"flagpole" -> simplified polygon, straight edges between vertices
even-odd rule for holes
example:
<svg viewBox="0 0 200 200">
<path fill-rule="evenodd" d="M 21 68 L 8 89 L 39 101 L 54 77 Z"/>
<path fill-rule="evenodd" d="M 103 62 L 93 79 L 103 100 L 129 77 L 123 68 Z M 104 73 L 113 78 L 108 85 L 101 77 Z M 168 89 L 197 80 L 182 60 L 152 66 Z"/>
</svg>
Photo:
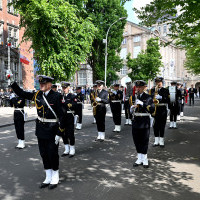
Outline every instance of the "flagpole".
<svg viewBox="0 0 200 200">
<path fill-rule="evenodd" d="M 21 74 L 21 69 L 20 56 L 20 47 L 19 50 L 19 57 L 18 70 L 18 76 L 19 82 L 19 86 L 21 86 L 21 79 L 20 81 Z"/>
</svg>

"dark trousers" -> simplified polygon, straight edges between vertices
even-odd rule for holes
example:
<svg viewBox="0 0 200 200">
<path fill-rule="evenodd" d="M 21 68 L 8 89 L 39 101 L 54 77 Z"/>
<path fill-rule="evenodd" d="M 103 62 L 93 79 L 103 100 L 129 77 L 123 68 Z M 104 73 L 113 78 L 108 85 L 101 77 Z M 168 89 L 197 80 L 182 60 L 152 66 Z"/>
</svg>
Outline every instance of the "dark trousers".
<svg viewBox="0 0 200 200">
<path fill-rule="evenodd" d="M 119 102 L 115 103 L 111 103 L 111 109 L 113 116 L 113 120 L 115 125 L 121 125 L 121 103 L 117 103 Z"/>
<path fill-rule="evenodd" d="M 95 118 L 96 120 L 97 128 L 98 132 L 105 132 L 105 121 L 106 111 L 106 107 L 104 106 L 98 105 L 96 109 L 97 109 L 96 112 Z"/>
<path fill-rule="evenodd" d="M 189 95 L 189 102 L 191 106 L 191 101 L 194 106 L 194 95 Z"/>
<path fill-rule="evenodd" d="M 125 115 L 126 119 L 132 119 L 132 114 L 130 114 L 130 106 L 129 101 L 125 101 L 124 103 Z"/>
<path fill-rule="evenodd" d="M 82 104 L 77 104 L 77 109 L 75 115 L 78 115 L 78 121 L 77 122 L 81 124 L 82 124 Z"/>
<path fill-rule="evenodd" d="M 23 119 L 14 120 L 14 122 L 16 133 L 18 139 L 23 140 L 24 140 L 24 119 L 22 118 Z"/>
<path fill-rule="evenodd" d="M 137 152 L 137 153 L 146 154 L 147 154 L 149 141 L 150 132 L 150 128 L 137 129 L 133 128 L 132 127 L 132 131 L 133 141 L 135 145 Z"/>
<path fill-rule="evenodd" d="M 74 128 L 74 118 L 73 114 L 67 114 L 66 124 L 65 129 L 64 135 L 62 137 L 64 145 L 65 144 L 75 145 L 75 141 Z"/>
<path fill-rule="evenodd" d="M 178 107 L 174 106 L 170 108 L 170 122 L 174 121 L 175 123 L 177 121 Z"/>
<path fill-rule="evenodd" d="M 184 112 L 184 103 L 180 105 L 180 112 Z"/>
<path fill-rule="evenodd" d="M 59 163 L 58 146 L 60 145 L 56 145 L 55 142 L 55 138 L 47 139 L 36 138 L 38 139 L 39 150 L 42 158 L 44 167 L 45 170 L 49 169 L 53 169 L 54 171 L 59 169 Z"/>
<path fill-rule="evenodd" d="M 165 129 L 167 118 L 167 112 L 166 108 L 162 110 L 160 111 L 162 112 L 158 111 L 160 112 L 156 114 L 154 119 L 154 123 L 153 127 L 154 131 L 154 136 L 157 137 L 164 137 Z"/>
</svg>

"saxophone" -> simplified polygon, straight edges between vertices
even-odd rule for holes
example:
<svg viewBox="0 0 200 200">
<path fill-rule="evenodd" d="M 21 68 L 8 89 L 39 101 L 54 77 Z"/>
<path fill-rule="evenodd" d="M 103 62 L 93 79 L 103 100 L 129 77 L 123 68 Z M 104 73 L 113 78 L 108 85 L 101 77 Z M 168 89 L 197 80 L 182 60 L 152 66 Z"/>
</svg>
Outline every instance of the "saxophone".
<svg viewBox="0 0 200 200">
<path fill-rule="evenodd" d="M 94 89 L 94 93 L 91 94 L 93 101 L 92 105 L 93 109 L 93 114 L 95 117 L 96 113 L 96 108 L 98 104 L 97 100 L 96 102 L 97 93 Z"/>
<path fill-rule="evenodd" d="M 159 103 L 159 100 L 155 98 L 158 94 L 158 86 L 156 86 L 155 88 L 154 99 L 153 97 L 153 102 L 155 105 L 155 110 L 153 114 L 152 112 L 152 116 L 155 116 L 156 115 L 157 107 Z"/>
<path fill-rule="evenodd" d="M 135 100 L 133 105 L 132 97 L 133 98 L 133 96 L 130 96 L 129 102 L 130 106 L 130 107 L 134 105 L 134 106 L 133 112 L 132 110 L 133 117 L 134 115 L 138 109 L 139 107 L 140 106 L 136 104 L 137 97 L 137 93 L 136 91 L 134 97 L 135 95 Z"/>
</svg>

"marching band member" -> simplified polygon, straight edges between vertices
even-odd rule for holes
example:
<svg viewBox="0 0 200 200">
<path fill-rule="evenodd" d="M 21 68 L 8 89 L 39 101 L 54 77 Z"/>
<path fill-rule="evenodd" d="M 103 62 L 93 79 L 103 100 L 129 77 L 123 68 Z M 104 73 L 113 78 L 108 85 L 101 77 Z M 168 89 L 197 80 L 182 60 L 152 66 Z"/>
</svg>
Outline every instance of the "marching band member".
<svg viewBox="0 0 200 200">
<path fill-rule="evenodd" d="M 176 123 L 177 119 L 177 117 L 179 109 L 179 99 L 181 99 L 181 94 L 180 90 L 177 89 L 177 83 L 176 81 L 172 81 L 171 83 L 171 87 L 169 87 L 170 95 L 170 101 L 169 105 L 170 113 L 170 128 L 169 126 L 170 130 L 172 128 L 176 129 L 177 127 Z"/>
<path fill-rule="evenodd" d="M 77 104 L 75 112 L 75 117 L 78 117 L 78 122 L 76 124 L 76 128 L 77 130 L 81 130 L 82 126 L 82 114 L 83 106 L 84 96 L 81 92 L 81 87 L 79 86 L 76 87 L 76 92 Z"/>
<path fill-rule="evenodd" d="M 114 132 L 120 132 L 121 130 L 121 114 L 122 110 L 121 103 L 123 98 L 123 94 L 122 91 L 119 90 L 119 84 L 114 84 L 114 89 L 111 93 L 110 91 L 110 98 L 109 96 L 110 102 L 111 111 L 113 115 L 113 122 L 114 120 L 115 127 L 113 131 Z"/>
<path fill-rule="evenodd" d="M 146 82 L 142 80 L 135 81 L 135 83 L 136 88 L 135 89 L 136 94 L 132 96 L 130 101 L 131 103 L 131 111 L 133 116 L 132 123 L 132 134 L 134 143 L 136 147 L 137 153 L 137 159 L 135 163 L 134 162 L 133 167 L 136 167 L 142 164 L 144 168 L 148 168 L 149 164 L 147 156 L 148 147 L 150 134 L 150 114 L 154 112 L 155 106 L 152 97 L 148 94 L 144 92 Z"/>
<path fill-rule="evenodd" d="M 14 122 L 16 133 L 18 140 L 18 145 L 15 147 L 22 150 L 25 146 L 24 126 L 25 121 L 24 120 L 24 113 L 25 99 L 21 97 L 16 96 L 13 92 L 10 97 L 10 103 L 11 107 L 14 107 Z"/>
<path fill-rule="evenodd" d="M 54 189 L 57 185 L 59 181 L 59 160 L 58 149 L 60 137 L 64 129 L 64 122 L 63 124 L 64 114 L 61 108 L 61 96 L 59 93 L 55 92 L 51 89 L 53 78 L 43 75 L 39 75 L 40 90 L 36 92 L 27 92 L 23 90 L 18 86 L 16 82 L 12 83 L 11 86 L 14 92 L 20 97 L 30 100 L 34 100 L 37 110 L 38 117 L 36 121 L 36 134 L 38 141 L 39 150 L 43 161 L 44 168 L 46 173 L 46 177 L 44 181 L 40 186 L 40 188 L 50 187 L 48 189 Z M 60 124 L 57 122 L 60 121 Z"/>
<path fill-rule="evenodd" d="M 97 82 L 96 80 L 97 88 L 96 92 L 92 95 L 93 103 L 93 113 L 96 120 L 97 127 L 98 133 L 97 139 L 96 140 L 101 142 L 105 140 L 105 126 L 106 108 L 106 104 L 110 103 L 109 102 L 109 96 L 107 91 L 103 89 L 103 86 L 104 82 L 100 80 L 98 80 Z"/>
<path fill-rule="evenodd" d="M 186 91 L 183 87 L 183 84 L 181 84 L 181 89 L 180 87 L 181 95 L 180 109 L 180 116 L 183 117 L 184 115 L 183 111 L 184 113 L 184 105 L 185 97 L 187 96 L 187 92 Z"/>
<path fill-rule="evenodd" d="M 155 141 L 153 145 L 153 146 L 157 146 L 164 147 L 164 137 L 165 129 L 167 118 L 167 108 L 169 101 L 169 90 L 163 87 L 163 81 L 164 81 L 163 77 L 157 77 L 153 80 L 155 81 L 156 87 L 150 90 L 149 93 L 152 97 L 154 101 L 155 105 L 155 111 L 152 115 L 154 118 L 154 123 L 153 127 L 154 131 Z"/>
<path fill-rule="evenodd" d="M 90 92 L 90 97 L 91 105 L 93 105 L 94 100 L 93 95 L 94 97 L 97 89 L 97 84 L 95 84 L 94 83 L 93 88 Z M 96 120 L 94 115 L 94 111 L 93 113 L 93 118 L 94 116 L 93 124 L 96 124 Z"/>
<path fill-rule="evenodd" d="M 129 99 L 130 97 L 133 93 L 133 88 L 131 82 L 131 81 L 127 82 L 126 83 L 127 87 L 125 89 L 124 96 L 123 100 L 124 98 L 124 104 L 125 114 L 126 120 L 125 125 L 132 125 L 132 120 L 131 122 L 132 116 L 132 114 L 130 112 L 130 108 Z"/>
<path fill-rule="evenodd" d="M 62 100 L 62 108 L 65 115 L 65 130 L 63 135 L 62 136 L 63 142 L 65 146 L 65 150 L 63 154 L 60 156 L 64 157 L 68 155 L 69 155 L 69 158 L 73 157 L 75 154 L 75 145 L 74 126 L 74 114 L 77 104 L 77 99 L 75 95 L 71 93 L 70 92 L 70 83 L 63 81 L 62 80 L 61 85 L 63 93 Z"/>
</svg>

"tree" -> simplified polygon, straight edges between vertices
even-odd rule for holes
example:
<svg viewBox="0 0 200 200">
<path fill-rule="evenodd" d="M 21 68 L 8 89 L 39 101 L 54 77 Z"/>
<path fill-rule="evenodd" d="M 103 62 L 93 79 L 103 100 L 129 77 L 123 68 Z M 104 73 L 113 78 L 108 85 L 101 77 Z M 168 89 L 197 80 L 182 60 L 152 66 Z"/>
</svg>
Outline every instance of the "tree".
<svg viewBox="0 0 200 200">
<path fill-rule="evenodd" d="M 39 69 L 39 73 L 53 76 L 57 80 L 67 80 L 72 76 L 79 67 L 80 63 L 85 61 L 87 56 L 91 52 L 91 47 L 96 29 L 88 17 L 82 18 L 82 11 L 80 7 L 71 4 L 65 0 L 25 0 L 27 1 L 20 0 L 16 0 L 13 5 L 19 11 L 20 17 L 20 26 L 25 28 L 23 39 L 23 41 L 32 40 L 32 47 L 35 52 L 35 58 Z"/>
<path fill-rule="evenodd" d="M 106 33 L 110 25 L 117 20 L 122 17 L 127 17 L 127 12 L 123 6 L 126 1 L 124 0 L 88 0 L 86 4 L 85 3 L 85 8 L 87 13 L 87 17 L 90 17 L 95 26 L 98 30 L 95 35 L 95 38 L 92 45 L 92 50 L 87 60 L 93 70 L 93 77 L 94 81 L 98 79 L 104 80 L 105 72 L 104 67 L 105 69 L 105 45 L 102 40 L 106 38 Z M 118 79 L 116 72 L 120 70 L 123 66 L 123 62 L 118 55 L 120 50 L 121 43 L 123 39 L 123 32 L 126 22 L 125 20 L 120 21 L 113 25 L 109 32 L 108 39 L 108 54 L 107 73 L 107 77 L 108 85 L 114 80 Z"/>
<path fill-rule="evenodd" d="M 166 22 L 170 24 L 171 24 L 171 30 L 172 34 L 171 35 L 172 39 L 176 39 L 177 44 L 180 44 L 186 46 L 184 47 L 189 47 L 193 45 L 194 39 L 197 33 L 200 33 L 200 27 L 199 23 L 200 15 L 200 1 L 198 0 L 167 0 L 169 1 L 163 0 L 154 0 L 149 4 L 148 4 L 144 7 L 141 8 L 141 10 L 134 9 L 138 15 L 139 19 L 141 19 L 143 25 L 150 26 L 157 23 L 157 22 L 162 23 Z"/>
<path fill-rule="evenodd" d="M 187 49 L 186 58 L 187 58 L 185 64 L 186 69 L 189 69 L 187 70 L 194 74 L 200 74 L 200 34 L 198 34 L 195 38 L 194 42 L 195 44 L 194 46 Z"/>
<path fill-rule="evenodd" d="M 137 58 L 133 59 L 130 58 L 130 53 L 127 57 L 127 67 L 132 70 L 131 71 L 129 74 L 129 76 L 132 80 L 133 81 L 138 80 L 142 80 L 140 79 L 147 81 L 150 79 L 152 80 L 159 72 L 159 69 L 162 65 L 161 58 L 162 58 L 160 53 L 159 51 L 160 49 L 158 41 L 158 38 L 150 38 L 147 42 L 147 49 L 138 54 Z"/>
</svg>

